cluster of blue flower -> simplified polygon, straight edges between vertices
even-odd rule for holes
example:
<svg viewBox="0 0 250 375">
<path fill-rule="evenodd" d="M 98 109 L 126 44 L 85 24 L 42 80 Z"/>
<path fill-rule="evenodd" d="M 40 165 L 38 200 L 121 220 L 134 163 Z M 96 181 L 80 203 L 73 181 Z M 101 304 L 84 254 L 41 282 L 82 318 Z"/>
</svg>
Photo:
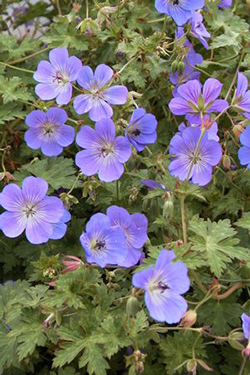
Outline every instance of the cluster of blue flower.
<svg viewBox="0 0 250 375">
<path fill-rule="evenodd" d="M 110 86 L 115 72 L 104 64 L 99 65 L 94 72 L 89 66 L 83 66 L 80 60 L 74 56 L 69 57 L 67 48 L 56 48 L 49 53 L 49 61 L 41 61 L 33 77 L 38 83 L 35 89 L 37 95 L 43 100 L 56 99 L 57 105 L 66 105 L 71 101 L 74 81 L 78 83 L 82 91 L 73 101 L 74 110 L 80 115 L 88 113 L 91 120 L 95 122 L 95 128 L 84 124 L 76 136 L 76 143 L 84 149 L 76 154 L 76 164 L 86 176 L 91 176 L 97 173 L 101 181 L 111 182 L 119 179 L 125 170 L 123 164 L 129 160 L 131 153 L 131 144 L 140 153 L 146 146 L 155 142 L 157 122 L 155 116 L 147 113 L 143 108 L 135 109 L 123 136 L 116 136 L 116 128 L 112 120 L 113 112 L 111 105 L 124 105 L 128 97 L 127 87 L 118 85 Z M 231 105 L 225 99 L 218 99 L 223 85 L 216 79 L 210 78 L 202 85 L 199 80 L 200 73 L 195 70 L 195 65 L 202 63 L 202 56 L 196 53 L 191 42 L 186 38 L 183 26 L 178 28 L 175 43 L 185 49 L 184 70 L 171 72 L 170 81 L 177 86 L 173 89 L 173 98 L 169 104 L 170 111 L 175 115 L 184 115 L 189 125 L 182 123 L 170 143 L 171 160 L 168 171 L 182 181 L 186 180 L 204 186 L 210 182 L 212 175 L 212 168 L 221 161 L 222 151 L 217 134 L 218 126 L 216 121 L 222 113 L 231 108 L 241 111 L 246 118 L 250 119 L 250 93 L 247 79 L 242 73 L 238 73 L 238 83 Z M 43 243 L 51 239 L 61 239 L 65 234 L 70 215 L 58 197 L 47 197 L 48 183 L 40 178 L 28 177 L 23 181 L 22 189 L 15 184 L 11 184 L 5 187 L 0 195 L 0 204 L 6 211 L 0 215 L 0 227 L 6 236 L 13 238 L 18 236 L 25 231 L 28 241 L 35 244 Z M 92 216 L 86 226 L 86 231 L 82 233 L 80 240 L 85 252 L 87 262 L 101 266 L 114 265 L 131 268 L 144 258 L 142 248 L 147 240 L 147 219 L 145 215 L 137 213 L 131 215 L 122 207 L 112 206 L 107 209 L 106 214 L 98 213 Z M 135 274 L 132 281 L 134 287 L 145 289 L 145 302 L 152 318 L 161 322 L 178 323 L 187 310 L 187 303 L 181 295 L 189 290 L 190 285 L 187 266 L 181 262 L 173 262 L 175 255 L 172 251 L 163 249 L 160 253 L 155 265 Z M 63 149 L 73 143 L 75 135 L 74 129 L 66 123 L 68 118 L 65 110 L 54 106 L 46 112 L 35 110 L 27 116 L 26 123 L 29 128 L 25 134 L 25 140 L 28 146 L 34 149 L 41 149 L 43 154 L 50 157 L 59 155 Z M 210 36 L 202 22 L 203 18 L 199 11 L 204 5 L 204 0 L 156 0 L 155 5 L 157 10 L 172 17 L 178 26 L 191 23 L 191 34 L 199 39 L 207 50 L 207 40 Z M 244 146 L 238 151 L 241 164 L 250 166 L 250 126 L 241 135 L 241 141 Z M 142 182 L 150 188 L 160 187 L 167 190 L 165 186 L 154 181 L 148 180 Z M 248 317 L 243 316 L 244 332 L 249 337 L 249 326 Z M 223 8 L 231 6 L 232 1 L 223 0 L 217 5 Z M 212 115 L 219 112 L 217 118 Z"/>
</svg>

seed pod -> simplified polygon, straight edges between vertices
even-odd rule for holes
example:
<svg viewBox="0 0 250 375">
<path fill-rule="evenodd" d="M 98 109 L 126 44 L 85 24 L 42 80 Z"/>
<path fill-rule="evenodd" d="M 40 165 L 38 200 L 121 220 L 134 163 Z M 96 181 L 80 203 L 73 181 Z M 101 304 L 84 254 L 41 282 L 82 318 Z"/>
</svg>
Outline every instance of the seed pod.
<svg viewBox="0 0 250 375">
<path fill-rule="evenodd" d="M 244 340 L 244 334 L 240 332 L 231 332 L 228 337 L 228 341 L 231 347 L 235 348 L 234 349 L 242 351 L 244 348 L 244 346 L 239 342 Z"/>
<path fill-rule="evenodd" d="M 163 217 L 167 219 L 173 217 L 174 208 L 173 199 L 171 198 L 166 201 L 165 202 L 163 206 Z"/>
<path fill-rule="evenodd" d="M 232 130 L 233 130 L 234 135 L 239 138 L 241 134 L 244 130 L 244 127 L 242 125 L 238 124 L 234 126 Z"/>
<path fill-rule="evenodd" d="M 184 72 L 185 68 L 185 65 L 183 61 L 182 61 L 178 63 L 178 74 L 180 75 Z"/>
<path fill-rule="evenodd" d="M 136 297 L 132 296 L 128 299 L 126 306 L 126 311 L 128 316 L 133 317 L 134 317 L 139 310 L 139 303 Z"/>
<path fill-rule="evenodd" d="M 174 60 L 176 61 L 173 61 L 172 65 L 171 63 L 171 71 L 173 75 L 177 70 L 178 68 L 178 61 Z"/>
</svg>

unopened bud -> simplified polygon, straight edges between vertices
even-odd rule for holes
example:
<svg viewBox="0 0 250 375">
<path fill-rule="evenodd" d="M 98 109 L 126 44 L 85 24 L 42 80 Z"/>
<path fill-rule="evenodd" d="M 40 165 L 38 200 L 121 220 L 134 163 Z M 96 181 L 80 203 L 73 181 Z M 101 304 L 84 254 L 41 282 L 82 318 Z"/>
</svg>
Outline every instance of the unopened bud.
<svg viewBox="0 0 250 375">
<path fill-rule="evenodd" d="M 178 67 L 178 61 L 173 61 L 173 63 L 171 65 L 171 73 L 173 74 L 177 71 Z"/>
<path fill-rule="evenodd" d="M 242 355 L 248 357 L 250 357 L 250 344 L 248 344 L 248 346 L 242 350 Z"/>
<path fill-rule="evenodd" d="M 231 347 L 232 347 L 237 350 L 244 350 L 244 346 L 239 342 L 243 340 L 244 340 L 244 334 L 240 332 L 231 332 L 228 337 L 228 341 Z"/>
<path fill-rule="evenodd" d="M 170 199 L 166 200 L 163 206 L 163 217 L 166 219 L 171 218 L 173 217 L 174 207 L 173 200 L 171 196 Z"/>
<path fill-rule="evenodd" d="M 127 301 L 126 308 L 127 315 L 131 317 L 134 317 L 139 310 L 139 304 L 138 300 L 135 296 L 131 296 Z"/>
<path fill-rule="evenodd" d="M 188 310 L 182 319 L 180 323 L 181 326 L 186 328 L 191 327 L 196 323 L 197 318 L 197 314 L 195 310 Z"/>
<path fill-rule="evenodd" d="M 241 134 L 244 130 L 244 127 L 242 125 L 238 124 L 234 126 L 232 130 L 233 130 L 234 135 L 239 138 Z"/>
<path fill-rule="evenodd" d="M 214 371 L 213 368 L 212 368 L 206 364 L 207 363 L 202 360 L 197 360 L 198 364 L 203 368 L 206 370 L 211 372 Z"/>
<path fill-rule="evenodd" d="M 180 75 L 184 72 L 185 68 L 185 66 L 184 61 L 183 63 L 182 61 L 178 63 L 178 74 Z"/>
<path fill-rule="evenodd" d="M 187 371 L 190 372 L 195 372 L 197 367 L 197 361 L 193 359 L 189 359 L 191 360 L 188 360 L 187 365 Z"/>
<path fill-rule="evenodd" d="M 229 170 L 231 165 L 231 160 L 229 156 L 225 154 L 222 156 L 222 164 L 225 169 Z"/>
</svg>

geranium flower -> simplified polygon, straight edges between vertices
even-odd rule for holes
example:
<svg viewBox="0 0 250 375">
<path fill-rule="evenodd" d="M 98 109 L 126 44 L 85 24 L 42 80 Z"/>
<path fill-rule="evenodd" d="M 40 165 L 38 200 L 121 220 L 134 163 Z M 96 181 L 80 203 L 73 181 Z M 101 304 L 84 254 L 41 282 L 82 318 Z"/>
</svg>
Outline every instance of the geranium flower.
<svg viewBox="0 0 250 375">
<path fill-rule="evenodd" d="M 188 272 L 187 266 L 181 262 L 172 263 L 173 259 L 176 257 L 173 251 L 168 251 L 163 248 L 158 257 L 155 266 L 151 266 L 147 269 L 133 275 L 132 282 L 133 286 L 137 288 L 141 288 L 145 290 L 145 302 L 151 317 L 157 321 L 171 324 L 179 322 L 186 312 L 187 310 L 187 303 L 181 295 L 189 290 L 190 285 L 190 281 L 187 274 Z"/>
<path fill-rule="evenodd" d="M 125 137 L 121 136 L 116 137 L 115 132 L 115 125 L 111 119 L 103 119 L 96 123 L 95 130 L 88 126 L 83 126 L 77 135 L 76 140 L 77 144 L 86 149 L 76 154 L 76 164 L 81 170 L 84 175 L 91 176 L 97 173 L 101 181 L 111 182 L 120 178 L 124 171 L 123 163 L 125 163 L 129 158 L 131 154 L 131 148 L 129 142 Z"/>
<path fill-rule="evenodd" d="M 248 90 L 248 81 L 244 74 L 242 73 L 238 73 L 238 79 L 237 86 L 232 103 L 235 107 L 245 112 L 246 113 L 242 113 L 249 119 L 250 119 L 250 90 Z"/>
<path fill-rule="evenodd" d="M 245 130 L 241 133 L 240 137 L 240 141 L 242 145 L 243 143 L 243 147 L 240 148 L 238 152 L 238 155 L 241 165 L 247 165 L 249 170 L 250 168 L 250 126 L 247 126 Z"/>
<path fill-rule="evenodd" d="M 55 98 L 58 105 L 68 104 L 71 98 L 72 94 L 72 84 L 77 78 L 82 67 L 82 63 L 77 57 L 73 56 L 69 57 L 68 54 L 68 50 L 65 48 L 56 48 L 51 50 L 49 54 L 49 58 L 50 62 L 43 60 L 39 63 L 36 71 L 33 76 L 36 81 L 40 82 L 35 88 L 36 94 L 43 100 L 51 100 Z"/>
<path fill-rule="evenodd" d="M 83 232 L 80 238 L 81 244 L 85 251 L 86 259 L 88 263 L 97 263 L 100 267 L 104 267 L 108 264 L 112 265 L 116 265 L 121 264 L 122 260 L 126 258 L 128 254 L 128 250 L 125 235 L 123 229 L 117 226 L 112 228 L 110 218 L 104 214 L 98 213 L 93 215 L 86 225 L 86 232 Z"/>
<path fill-rule="evenodd" d="M 22 189 L 14 183 L 5 186 L 0 196 L 0 205 L 7 210 L 0 215 L 0 228 L 7 237 L 14 238 L 18 236 L 24 231 L 29 242 L 36 244 L 46 243 L 53 235 L 54 225 L 62 220 L 64 209 L 62 201 L 56 197 L 46 196 L 48 185 L 46 181 L 40 178 L 28 177 L 23 180 Z"/>
<path fill-rule="evenodd" d="M 156 0 L 155 2 L 155 6 L 158 12 L 167 14 L 168 15 L 176 22 L 176 24 L 180 26 L 186 23 L 191 17 L 191 11 L 195 10 L 200 9 L 204 6 L 204 0 Z"/>
<path fill-rule="evenodd" d="M 210 182 L 212 175 L 212 167 L 218 164 L 222 155 L 221 147 L 218 142 L 209 139 L 206 131 L 204 135 L 195 155 L 195 151 L 199 141 L 201 133 L 200 127 L 189 127 L 178 133 L 171 139 L 169 153 L 173 156 L 173 160 L 169 165 L 170 174 L 177 177 L 182 181 L 183 181 L 189 176 L 193 183 L 203 186 Z"/>
<path fill-rule="evenodd" d="M 216 112 L 220 112 L 226 109 L 228 105 L 227 101 L 222 99 L 217 99 L 222 89 L 222 84 L 218 80 L 213 78 L 209 78 L 204 84 L 202 92 L 201 91 L 202 87 L 201 83 L 197 80 L 192 80 L 178 87 L 177 92 L 174 98 L 170 101 L 169 106 L 172 113 L 176 115 L 186 115 L 186 119 L 191 123 L 196 124 L 201 124 L 201 113 L 203 117 L 204 115 Z"/>
<path fill-rule="evenodd" d="M 247 347 L 243 349 L 242 353 L 247 356 L 249 357 L 250 355 L 250 318 L 247 314 L 243 313 L 241 316 L 242 321 L 242 325 L 244 336 L 248 342 L 248 343 Z"/>
<path fill-rule="evenodd" d="M 146 113 L 145 109 L 139 108 L 133 111 L 130 121 L 126 130 L 126 137 L 129 141 L 139 152 L 144 150 L 147 144 L 151 144 L 156 142 L 157 136 L 156 129 L 157 125 L 157 121 L 154 115 Z"/>
<path fill-rule="evenodd" d="M 85 94 L 81 94 L 76 97 L 73 103 L 75 111 L 80 115 L 89 112 L 90 119 L 94 121 L 98 121 L 104 118 L 111 118 L 113 114 L 113 110 L 110 104 L 115 105 L 121 105 L 126 103 L 128 95 L 127 87 L 118 85 L 105 88 L 113 76 L 114 72 L 111 68 L 104 64 L 100 64 L 96 69 L 94 74 L 92 70 L 89 66 L 85 66 L 82 68 L 78 77 L 77 82 L 86 92 Z"/>
<path fill-rule="evenodd" d="M 63 109 L 57 108 L 50 108 L 46 113 L 40 110 L 36 110 L 27 115 L 25 122 L 30 129 L 25 132 L 24 138 L 28 146 L 33 149 L 37 149 L 41 148 L 42 153 L 47 156 L 57 156 L 63 151 L 63 147 L 69 146 L 73 142 L 75 133 L 74 128 L 64 123 L 67 121 L 67 113 Z"/>
<path fill-rule="evenodd" d="M 200 41 L 206 49 L 209 49 L 209 47 L 207 42 L 205 38 L 210 38 L 211 34 L 207 32 L 206 28 L 202 22 L 203 21 L 203 17 L 201 13 L 197 12 L 192 12 L 191 25 L 191 34 L 199 39 Z"/>
<path fill-rule="evenodd" d="M 126 243 L 128 250 L 128 255 L 118 265 L 125 267 L 131 267 L 138 263 L 142 255 L 141 249 L 147 240 L 147 230 L 148 222 L 146 216 L 142 214 L 137 213 L 130 215 L 127 210 L 121 207 L 116 206 L 112 206 L 107 209 L 107 215 L 110 219 L 112 228 L 117 226 L 123 229 L 126 239 Z"/>
</svg>

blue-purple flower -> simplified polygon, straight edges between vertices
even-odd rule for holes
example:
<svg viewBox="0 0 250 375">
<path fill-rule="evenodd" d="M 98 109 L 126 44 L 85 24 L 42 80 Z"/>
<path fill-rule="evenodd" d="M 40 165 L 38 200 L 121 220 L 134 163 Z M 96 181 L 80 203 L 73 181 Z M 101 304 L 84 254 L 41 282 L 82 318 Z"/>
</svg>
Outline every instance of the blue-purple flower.
<svg viewBox="0 0 250 375">
<path fill-rule="evenodd" d="M 136 150 L 140 152 L 144 150 L 147 144 L 151 144 L 156 142 L 157 136 L 156 129 L 157 125 L 157 121 L 154 115 L 146 113 L 145 109 L 139 108 L 134 110 L 127 128 L 126 131 L 126 137 L 129 141 L 136 149 Z"/>
<path fill-rule="evenodd" d="M 196 124 L 202 124 L 201 116 L 204 117 L 204 115 L 216 112 L 221 112 L 225 110 L 228 106 L 227 101 L 222 99 L 217 99 L 221 92 L 222 88 L 222 84 L 218 80 L 213 78 L 209 78 L 203 85 L 203 91 L 201 83 L 197 80 L 192 80 L 178 87 L 177 92 L 174 98 L 170 101 L 169 106 L 172 113 L 176 115 L 186 115 L 186 119 L 191 123 Z"/>
<path fill-rule="evenodd" d="M 238 77 L 237 86 L 232 103 L 235 107 L 246 113 L 242 113 L 249 119 L 250 119 L 250 90 L 248 90 L 248 81 L 246 77 L 243 73 L 238 73 Z"/>
<path fill-rule="evenodd" d="M 78 95 L 75 99 L 73 103 L 75 111 L 80 115 L 88 112 L 91 120 L 98 121 L 104 118 L 111 118 L 113 114 L 113 110 L 110 104 L 115 105 L 121 105 L 126 103 L 128 95 L 128 91 L 125 86 L 117 85 L 106 88 L 106 86 L 112 78 L 114 73 L 112 69 L 105 64 L 101 64 L 96 69 L 94 74 L 92 70 L 89 66 L 83 66 L 77 80 L 78 84 L 83 88 L 86 93 Z"/>
<path fill-rule="evenodd" d="M 204 0 L 156 0 L 155 2 L 155 6 L 158 12 L 167 14 L 168 15 L 172 18 L 178 26 L 180 26 L 186 23 L 191 17 L 191 12 L 198 9 L 202 8 L 204 5 Z"/>
<path fill-rule="evenodd" d="M 53 238 L 54 226 L 63 220 L 64 208 L 62 201 L 56 197 L 46 196 L 48 185 L 46 181 L 40 178 L 28 177 L 23 180 L 22 189 L 17 185 L 12 183 L 4 187 L 3 191 L 0 194 L 0 204 L 6 211 L 0 215 L 0 228 L 7 237 L 14 238 L 18 236 L 24 231 L 29 242 L 36 244 L 46 243 L 52 236 Z"/>
<path fill-rule="evenodd" d="M 110 206 L 107 210 L 107 215 L 110 219 L 112 227 L 119 227 L 123 229 L 125 235 L 128 252 L 127 256 L 121 261 L 118 265 L 125 267 L 131 267 L 138 263 L 142 255 L 142 251 L 141 249 L 147 240 L 147 231 L 148 223 L 147 219 L 145 215 L 139 213 L 135 213 L 130 215 L 127 210 L 121 207 L 115 206 Z"/>
<path fill-rule="evenodd" d="M 41 148 L 42 153 L 47 156 L 57 156 L 63 151 L 63 147 L 69 146 L 73 142 L 75 133 L 74 128 L 64 123 L 67 121 L 67 113 L 62 109 L 54 107 L 56 108 L 50 108 L 46 113 L 40 110 L 36 110 L 27 115 L 25 122 L 30 129 L 26 131 L 24 138 L 28 146 L 33 149 L 37 149 Z"/>
<path fill-rule="evenodd" d="M 112 265 L 118 265 L 126 258 L 128 254 L 128 250 L 125 236 L 124 232 L 122 228 L 118 226 L 111 226 L 111 222 L 110 218 L 106 214 L 98 213 L 93 215 L 86 225 L 86 232 L 83 232 L 80 238 L 81 244 L 85 251 L 86 259 L 88 263 L 97 263 L 100 267 L 104 267 L 109 264 Z"/>
<path fill-rule="evenodd" d="M 240 141 L 243 146 L 239 149 L 238 154 L 238 155 L 240 162 L 241 165 L 247 165 L 249 170 L 250 168 L 250 126 L 247 126 L 245 130 L 241 133 L 240 137 Z"/>
<path fill-rule="evenodd" d="M 178 323 L 187 311 L 187 302 L 181 295 L 189 290 L 190 285 L 190 281 L 188 277 L 188 270 L 186 265 L 181 262 L 171 263 L 175 257 L 174 252 L 163 249 L 158 256 L 155 266 L 151 266 L 147 269 L 133 275 L 132 282 L 135 287 L 145 289 L 145 302 L 151 317 L 157 321 L 162 322 L 166 322 L 170 324 Z"/>
<path fill-rule="evenodd" d="M 35 87 L 35 91 L 38 96 L 43 100 L 51 100 L 56 98 L 56 101 L 59 105 L 68 104 L 71 98 L 72 94 L 72 84 L 77 78 L 82 67 L 82 63 L 77 57 L 73 56 L 69 57 L 67 48 L 56 48 L 51 50 L 49 54 L 49 58 L 50 62 L 43 60 L 38 64 L 37 70 L 34 74 L 34 79 L 40 83 Z"/>
<path fill-rule="evenodd" d="M 111 119 L 103 119 L 96 123 L 95 130 L 88 126 L 83 126 L 77 135 L 76 140 L 77 144 L 86 150 L 81 151 L 76 154 L 76 164 L 81 170 L 84 175 L 91 176 L 97 173 L 101 181 L 110 182 L 120 178 L 124 171 L 123 163 L 127 162 L 131 154 L 131 148 L 129 142 L 125 137 L 121 136 L 116 137 L 115 130 L 115 125 Z"/>
<path fill-rule="evenodd" d="M 201 13 L 197 12 L 192 12 L 191 25 L 191 34 L 199 39 L 199 40 L 203 45 L 206 49 L 209 49 L 208 42 L 207 44 L 206 38 L 210 38 L 211 34 L 207 32 L 206 28 L 202 22 L 203 21 L 203 17 Z"/>
<path fill-rule="evenodd" d="M 188 178 L 194 183 L 203 186 L 210 182 L 212 175 L 212 167 L 218 164 L 222 156 L 222 152 L 220 144 L 213 140 L 209 140 L 207 132 L 205 132 L 199 146 L 198 146 L 201 134 L 201 130 L 200 127 L 189 127 L 178 133 L 171 139 L 169 152 L 172 156 L 173 159 L 169 165 L 169 170 L 172 175 L 179 178 L 182 181 Z"/>
</svg>

